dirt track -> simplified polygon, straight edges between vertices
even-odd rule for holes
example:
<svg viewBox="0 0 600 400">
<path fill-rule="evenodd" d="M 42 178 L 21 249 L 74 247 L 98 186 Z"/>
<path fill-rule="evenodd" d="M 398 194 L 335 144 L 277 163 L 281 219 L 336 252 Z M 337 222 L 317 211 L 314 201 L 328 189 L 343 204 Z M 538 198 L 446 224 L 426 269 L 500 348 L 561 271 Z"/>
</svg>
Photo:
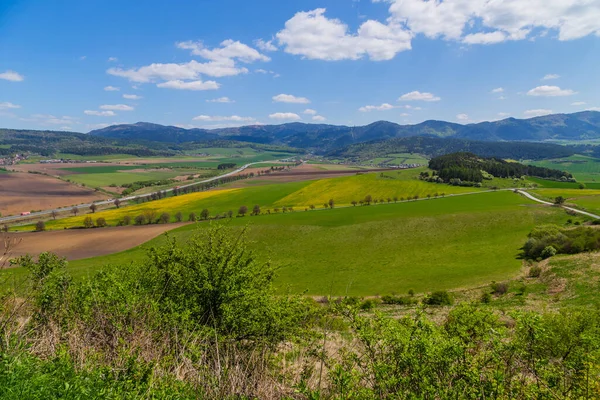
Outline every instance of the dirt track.
<svg viewBox="0 0 600 400">
<path fill-rule="evenodd" d="M 184 225 L 187 223 L 179 223 L 175 224 L 166 224 L 143 226 L 112 227 L 81 230 L 71 230 L 0 234 L 0 237 L 6 237 L 15 238 L 19 243 L 11 250 L 11 257 L 16 257 L 27 254 L 37 255 L 43 252 L 52 252 L 67 259 L 73 260 L 111 254 L 129 249 L 139 245 L 167 231 Z"/>
<path fill-rule="evenodd" d="M 54 209 L 60 207 L 84 203 L 87 203 L 105 198 L 107 196 L 89 189 L 76 186 L 52 177 L 42 175 L 25 173 L 8 173 L 4 174 L 0 174 L 0 212 L 3 216 L 17 214 L 24 211 Z"/>
</svg>

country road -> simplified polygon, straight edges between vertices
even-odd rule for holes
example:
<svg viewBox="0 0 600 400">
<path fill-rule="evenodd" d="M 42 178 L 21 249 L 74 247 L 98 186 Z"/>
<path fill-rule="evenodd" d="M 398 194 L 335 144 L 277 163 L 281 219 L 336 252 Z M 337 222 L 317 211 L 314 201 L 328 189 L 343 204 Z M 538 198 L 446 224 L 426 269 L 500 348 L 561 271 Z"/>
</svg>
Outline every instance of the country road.
<svg viewBox="0 0 600 400">
<path fill-rule="evenodd" d="M 554 203 L 553 203 L 539 199 L 527 192 L 522 190 L 517 190 L 518 193 L 523 195 L 531 200 L 544 204 L 554 206 Z M 596 219 L 600 219 L 600 216 L 595 214 L 584 211 L 575 208 L 564 206 L 560 206 L 563 208 L 579 214 L 585 215 Z"/>
<path fill-rule="evenodd" d="M 56 209 L 45 210 L 37 212 L 34 212 L 25 216 L 17 215 L 9 216 L 0 218 L 0 224 L 17 221 L 21 219 L 29 219 L 33 217 L 40 216 L 49 215 L 53 212 L 64 212 L 74 208 L 81 209 L 87 209 L 93 204 L 100 205 L 113 204 L 114 200 L 106 200 L 92 203 L 83 204 L 58 208 Z M 257 164 L 264 163 L 264 161 L 249 163 L 235 170 L 228 173 L 192 183 L 178 186 L 181 189 L 203 183 L 211 182 L 216 180 L 236 174 L 243 171 L 252 165 Z M 141 196 L 129 196 L 118 199 L 122 202 L 133 200 Z M 163 191 L 165 192 L 172 192 L 175 188 L 170 188 Z"/>
</svg>

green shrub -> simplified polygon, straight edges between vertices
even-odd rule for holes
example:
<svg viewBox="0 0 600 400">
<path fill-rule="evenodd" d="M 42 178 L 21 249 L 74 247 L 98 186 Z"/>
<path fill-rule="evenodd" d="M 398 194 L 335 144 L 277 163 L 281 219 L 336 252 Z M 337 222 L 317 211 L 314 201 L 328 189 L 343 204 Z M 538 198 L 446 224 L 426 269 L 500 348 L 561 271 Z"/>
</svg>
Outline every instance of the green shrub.
<svg viewBox="0 0 600 400">
<path fill-rule="evenodd" d="M 542 268 L 538 266 L 534 266 L 530 268 L 529 273 L 529 277 L 534 278 L 536 278 L 540 276 L 542 272 Z"/>
<path fill-rule="evenodd" d="M 542 251 L 540 255 L 543 258 L 541 259 L 546 259 L 553 256 L 557 254 L 557 250 L 552 246 L 546 246 Z"/>
<path fill-rule="evenodd" d="M 452 296 L 446 291 L 435 291 L 426 297 L 423 301 L 425 304 L 430 305 L 440 306 L 445 305 L 452 305 L 453 301 Z"/>
<path fill-rule="evenodd" d="M 509 288 L 509 284 L 506 282 L 502 282 L 496 283 L 498 282 L 492 282 L 491 285 L 492 293 L 499 296 L 499 295 L 503 295 L 507 293 Z"/>
</svg>

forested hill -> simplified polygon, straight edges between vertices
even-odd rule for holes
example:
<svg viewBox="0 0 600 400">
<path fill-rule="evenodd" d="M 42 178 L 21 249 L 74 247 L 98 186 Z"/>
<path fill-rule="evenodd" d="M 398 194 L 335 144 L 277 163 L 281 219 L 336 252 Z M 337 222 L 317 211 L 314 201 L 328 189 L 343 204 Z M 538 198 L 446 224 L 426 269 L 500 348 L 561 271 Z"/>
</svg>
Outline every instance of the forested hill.
<svg viewBox="0 0 600 400">
<path fill-rule="evenodd" d="M 399 138 L 355 144 L 328 153 L 329 156 L 342 158 L 358 162 L 397 153 L 415 153 L 430 157 L 434 157 L 449 153 L 462 152 L 471 152 L 484 157 L 493 157 L 519 160 L 524 159 L 535 160 L 539 159 L 568 157 L 576 152 L 573 147 L 547 143 L 523 142 L 498 142 L 476 141 L 462 139 L 426 137 L 417 137 Z"/>
<path fill-rule="evenodd" d="M 484 141 L 540 141 L 552 139 L 578 140 L 596 138 L 600 138 L 600 112 L 592 111 L 585 111 L 571 114 L 556 114 L 526 119 L 510 118 L 498 121 L 464 125 L 443 121 L 430 120 L 414 125 L 401 125 L 381 120 L 365 126 L 342 126 L 323 124 L 292 123 L 277 125 L 255 125 L 208 130 L 204 129 L 186 129 L 141 122 L 134 124 L 117 125 L 97 130 L 91 131 L 90 135 L 117 139 L 148 140 L 175 143 L 207 140 L 220 138 L 268 144 L 275 144 L 307 149 L 320 152 L 335 150 L 352 144 L 378 140 L 416 136 L 445 137 Z"/>
<path fill-rule="evenodd" d="M 505 178 L 528 176 L 557 180 L 572 181 L 574 177 L 570 173 L 554 169 L 525 165 L 515 162 L 508 162 L 504 160 L 495 158 L 483 158 L 472 153 L 462 152 L 435 157 L 429 161 L 429 168 L 436 171 L 436 175 L 444 181 L 449 182 L 454 179 L 471 182 L 480 182 L 484 179 L 488 179 L 492 177 Z"/>
</svg>

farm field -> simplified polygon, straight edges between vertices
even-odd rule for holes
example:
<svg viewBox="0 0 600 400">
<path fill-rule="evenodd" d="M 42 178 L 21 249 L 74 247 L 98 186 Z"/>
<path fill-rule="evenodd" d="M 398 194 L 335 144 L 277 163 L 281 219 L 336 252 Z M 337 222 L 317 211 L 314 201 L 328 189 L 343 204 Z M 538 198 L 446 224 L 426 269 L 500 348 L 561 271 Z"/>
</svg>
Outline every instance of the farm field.
<svg viewBox="0 0 600 400">
<path fill-rule="evenodd" d="M 291 213 L 230 219 L 224 222 L 234 230 L 249 225 L 249 238 L 260 260 L 273 259 L 280 268 L 277 279 L 278 290 L 317 295 L 368 295 L 404 293 L 410 289 L 420 292 L 482 285 L 494 280 L 508 279 L 520 271 L 521 262 L 517 257 L 529 231 L 535 226 L 546 223 L 563 224 L 569 216 L 560 209 L 538 205 L 511 192 L 503 191 L 443 198 L 407 203 L 377 205 L 313 211 L 298 211 Z M 163 236 L 139 247 L 117 254 L 72 262 L 70 268 L 74 274 L 85 274 L 106 264 L 123 264 L 144 259 L 146 248 L 165 242 Z M 170 236 L 183 241 L 198 230 L 207 227 L 209 223 L 200 223 L 170 231 Z"/>
<path fill-rule="evenodd" d="M 11 255 L 16 257 L 28 254 L 36 256 L 42 252 L 49 251 L 71 260 L 100 256 L 120 252 L 139 245 L 167 231 L 184 225 L 184 223 L 168 225 L 154 225 L 100 228 L 96 229 L 89 229 L 84 232 L 76 230 L 68 230 L 44 232 L 10 233 L 6 236 L 10 239 L 16 240 L 16 245 L 11 248 Z"/>
<path fill-rule="evenodd" d="M 84 203 L 88 203 L 97 200 L 105 199 L 106 195 L 92 191 L 92 189 L 82 188 L 55 178 L 38 174 L 34 174 L 13 172 L 13 173 L 0 173 L 0 213 L 4 216 L 17 214 L 26 211 L 50 209 Z"/>
<path fill-rule="evenodd" d="M 217 189 L 209 191 L 193 193 L 115 209 L 98 212 L 94 216 L 105 218 L 109 225 L 115 225 L 127 215 L 133 218 L 149 210 L 157 214 L 165 212 L 173 217 L 175 213 L 182 212 L 185 219 L 191 211 L 198 215 L 205 208 L 209 210 L 212 216 L 230 211 L 236 214 L 240 206 L 245 205 L 250 211 L 254 205 L 259 205 L 263 211 L 292 207 L 303 209 L 313 205 L 319 209 L 332 198 L 337 205 L 350 205 L 353 200 L 362 200 L 367 194 L 378 200 L 396 197 L 399 199 L 417 196 L 423 197 L 437 193 L 454 194 L 482 191 L 482 189 L 435 184 L 413 179 L 418 172 L 414 170 L 392 171 L 394 178 L 382 178 L 380 173 L 373 173 L 310 181 L 301 181 L 284 183 L 276 182 L 266 185 L 237 188 Z M 53 221 L 47 221 L 47 229 L 59 229 L 82 226 L 84 215 Z M 267 177 L 259 177 L 260 181 Z M 271 175 L 275 178 L 278 173 Z"/>
<path fill-rule="evenodd" d="M 581 182 L 595 182 L 600 183 L 600 159 L 583 155 L 574 155 L 569 157 L 558 159 L 552 159 L 537 161 L 532 161 L 528 164 L 549 168 L 563 170 L 572 173 L 577 180 Z"/>
<path fill-rule="evenodd" d="M 593 213 L 600 213 L 600 190 L 582 189 L 559 189 L 556 188 L 552 189 L 543 189 L 531 190 L 531 193 L 542 199 L 553 202 L 556 197 L 561 196 L 566 199 L 566 203 L 586 210 Z"/>
</svg>

